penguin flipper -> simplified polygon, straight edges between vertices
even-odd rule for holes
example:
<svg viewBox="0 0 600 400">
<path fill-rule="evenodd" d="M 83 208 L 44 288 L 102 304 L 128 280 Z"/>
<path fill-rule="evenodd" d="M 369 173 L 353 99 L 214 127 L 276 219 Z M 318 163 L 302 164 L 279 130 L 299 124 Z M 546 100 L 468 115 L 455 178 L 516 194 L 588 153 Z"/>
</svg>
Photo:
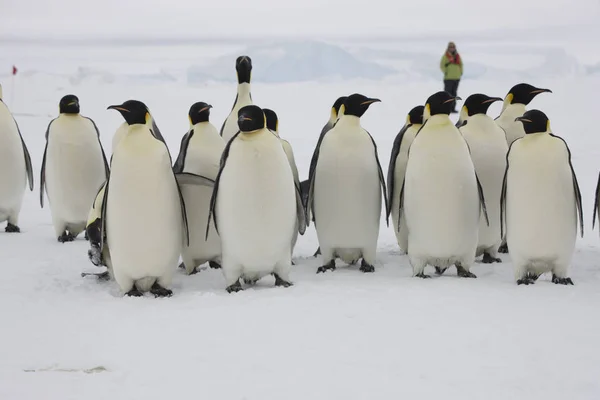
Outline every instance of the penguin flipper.
<svg viewBox="0 0 600 400">
<path fill-rule="evenodd" d="M 317 223 L 316 222 L 312 205 L 314 194 L 314 184 L 316 169 L 317 164 L 321 145 L 324 138 L 327 132 L 332 129 L 333 126 L 328 129 L 328 125 L 325 125 L 322 130 L 320 134 L 312 156 L 310 165 L 309 169 L 308 188 L 306 195 L 306 202 L 305 206 L 307 218 L 307 221 L 310 222 L 311 216 L 311 212 L 313 212 L 312 218 L 313 222 Z"/>
<path fill-rule="evenodd" d="M 391 205 L 393 202 L 393 195 L 395 187 L 395 173 L 396 161 L 400 151 L 403 138 L 404 135 L 407 130 L 413 124 L 409 123 L 404 125 L 404 126 L 397 135 L 394 141 L 389 162 L 387 178 L 387 191 L 388 203 L 390 206 L 386 211 L 386 216 L 388 219 L 391 212 Z"/>
<path fill-rule="evenodd" d="M 455 125 L 456 128 L 460 128 L 467 125 L 468 121 L 467 120 L 461 121 L 463 120 L 459 120 Z"/>
<path fill-rule="evenodd" d="M 500 205 L 500 216 L 501 236 L 505 242 L 506 228 L 506 205 L 507 183 L 507 177 L 509 166 L 509 157 L 512 146 L 516 141 L 511 143 L 507 152 L 506 157 L 506 165 L 504 174 L 503 178 L 501 194 Z"/>
<path fill-rule="evenodd" d="M 47 127 L 45 134 L 46 143 L 45 145 L 42 162 L 41 166 L 40 177 L 40 204 L 43 209 L 44 204 L 43 197 L 44 197 L 45 177 L 45 172 L 46 160 L 47 150 L 48 146 L 49 132 L 51 125 L 57 118 L 51 120 Z"/>
<path fill-rule="evenodd" d="M 179 152 L 178 156 L 173 167 L 175 174 L 183 172 L 185 161 L 190 140 L 194 134 L 194 130 L 190 129 L 182 138 Z"/>
<path fill-rule="evenodd" d="M 594 229 L 597 216 L 599 219 L 599 225 L 600 223 L 600 215 L 599 210 L 600 206 L 599 202 L 600 198 L 600 173 L 599 171 L 598 179 L 595 192 L 595 197 L 593 209 L 594 209 L 593 214 L 592 226 L 592 230 Z"/>
<path fill-rule="evenodd" d="M 91 118 L 82 116 L 84 118 L 90 121 L 92 124 L 95 130 L 97 135 L 98 141 L 101 151 L 105 168 L 105 174 L 107 178 L 109 176 L 110 170 L 108 162 L 101 142 L 100 137 L 99 129 L 98 129 L 96 124 L 95 123 Z"/>
<path fill-rule="evenodd" d="M 399 203 L 398 223 L 397 224 L 399 233 L 400 229 L 401 225 L 400 226 L 401 218 L 404 206 L 403 203 L 404 199 L 405 181 L 403 181 L 400 194 Z"/>
<path fill-rule="evenodd" d="M 480 205 L 480 211 L 482 211 L 484 215 L 487 225 L 488 226 L 490 225 L 484 194 L 482 186 L 476 172 L 475 173 L 477 186 Z"/>
<path fill-rule="evenodd" d="M 109 176 L 106 181 L 104 185 L 104 193 L 102 201 L 101 211 L 100 224 L 100 239 L 101 237 L 100 246 L 100 252 L 102 252 L 107 244 L 106 239 L 106 226 L 107 204 L 107 199 L 109 190 L 110 176 Z M 112 162 L 112 156 L 111 159 Z"/>
<path fill-rule="evenodd" d="M 378 168 L 379 179 L 381 185 L 385 208 L 386 223 L 389 228 L 389 215 L 391 212 L 388 201 L 386 185 L 384 176 L 378 156 L 377 146 L 373 138 L 368 131 L 364 130 L 369 136 L 373 144 L 375 157 Z"/>
<path fill-rule="evenodd" d="M 22 144 L 24 155 L 26 169 L 30 190 L 33 191 L 34 184 L 33 169 L 30 154 L 22 136 L 20 129 L 17 122 L 13 116 L 13 120 L 17 129 Z"/>
<path fill-rule="evenodd" d="M 306 208 L 308 197 L 308 192 L 310 187 L 310 183 L 309 178 L 305 180 L 300 182 L 299 187 L 300 192 L 301 194 L 303 205 Z"/>
<path fill-rule="evenodd" d="M 300 235 L 304 235 L 306 228 L 308 224 L 308 221 L 301 194 L 299 186 L 295 184 L 294 186 L 295 190 L 296 198 L 296 209 L 298 225 L 298 231 Z"/>
<path fill-rule="evenodd" d="M 201 175 L 190 173 L 180 172 L 182 173 L 175 173 L 175 177 L 179 185 L 194 185 L 201 186 L 214 187 L 215 181 L 211 179 Z"/>
</svg>

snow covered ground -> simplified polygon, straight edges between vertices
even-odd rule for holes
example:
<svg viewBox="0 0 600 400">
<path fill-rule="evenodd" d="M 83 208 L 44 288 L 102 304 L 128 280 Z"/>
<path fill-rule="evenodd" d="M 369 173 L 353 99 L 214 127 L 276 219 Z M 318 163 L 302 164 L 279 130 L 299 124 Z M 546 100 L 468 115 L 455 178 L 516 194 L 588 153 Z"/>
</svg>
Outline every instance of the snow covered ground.
<svg viewBox="0 0 600 400">
<path fill-rule="evenodd" d="M 537 97 L 530 106 L 547 112 L 555 132 L 568 141 L 584 198 L 585 237 L 578 240 L 571 273 L 575 286 L 556 286 L 544 275 L 533 287 L 515 285 L 509 255 L 502 264 L 474 266 L 475 280 L 457 279 L 454 269 L 430 280 L 413 279 L 407 257 L 399 254 L 392 229 L 382 223 L 375 274 L 362 274 L 357 267 L 341 267 L 333 273 L 315 275 L 320 260 L 311 257 L 318 244 L 312 225 L 296 246 L 292 288 L 272 288 L 272 277 L 239 294 L 227 294 L 221 271 L 207 270 L 193 276 L 176 273 L 173 298 L 122 298 L 116 285 L 79 276 L 82 271 L 98 271 L 87 259 L 87 241 L 59 244 L 53 234 L 49 208 L 40 209 L 38 195 L 45 127 L 58 111 L 58 101 L 67 92 L 79 96 L 83 114 L 96 120 L 107 153 L 121 116 L 105 107 L 135 97 L 149 106 L 175 158 L 188 124 L 187 111 L 192 103 L 203 100 L 213 105 L 211 120 L 219 129 L 235 98 L 234 57 L 247 51 L 244 43 L 212 43 L 161 46 L 53 45 L 1 42 L 0 70 L 8 71 L 13 62 L 21 69 L 13 84 L 9 75 L 0 75 L 4 96 L 16 117 L 33 159 L 36 179 L 34 192 L 27 192 L 21 216 L 21 235 L 0 233 L 0 399 L 22 400 L 203 398 L 210 399 L 491 399 L 600 399 L 600 360 L 598 308 L 600 304 L 600 237 L 591 228 L 593 195 L 600 164 L 600 132 L 597 126 L 600 50 L 587 36 L 560 40 L 549 31 L 528 41 L 521 37 L 456 39 L 465 61 L 466 75 L 458 90 L 463 99 L 475 91 L 503 97 L 513 84 L 523 81 L 554 91 Z M 436 67 L 448 38 L 431 39 L 363 42 L 339 41 L 337 51 L 352 65 L 376 64 L 395 73 L 374 79 L 356 70 L 357 78 L 343 79 L 330 74 L 345 59 L 322 59 L 320 44 L 308 45 L 306 64 L 315 68 L 294 73 L 292 44 L 273 44 L 264 66 L 254 61 L 255 76 L 269 66 L 280 79 L 288 68 L 287 81 L 256 80 L 251 90 L 255 103 L 279 113 L 281 135 L 292 143 L 302 180 L 307 177 L 311 153 L 336 97 L 356 92 L 383 100 L 370 108 L 362 120 L 377 142 L 382 166 L 387 169 L 392 143 L 409 110 L 442 87 Z M 189 72 L 201 68 L 208 80 L 190 79 Z M 228 67 L 231 81 L 216 79 Z M 489 113 L 496 117 L 502 105 L 494 103 Z M 230 54 L 229 67 L 220 61 Z"/>
</svg>

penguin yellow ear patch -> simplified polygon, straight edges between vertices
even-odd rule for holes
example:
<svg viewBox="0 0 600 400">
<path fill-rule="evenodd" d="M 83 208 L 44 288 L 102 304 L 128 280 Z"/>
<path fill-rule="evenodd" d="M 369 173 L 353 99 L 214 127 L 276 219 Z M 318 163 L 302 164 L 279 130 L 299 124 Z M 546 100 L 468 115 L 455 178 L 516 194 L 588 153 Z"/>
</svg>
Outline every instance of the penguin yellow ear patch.
<svg viewBox="0 0 600 400">
<path fill-rule="evenodd" d="M 188 119 L 190 123 L 191 124 L 192 124 L 192 120 L 190 116 L 188 114 Z"/>
<path fill-rule="evenodd" d="M 345 112 L 345 106 L 343 103 L 340 107 L 338 115 L 343 115 Z"/>
<path fill-rule="evenodd" d="M 151 117 L 150 116 L 149 112 L 146 112 L 145 116 L 145 120 L 147 124 L 148 123 Z"/>
<path fill-rule="evenodd" d="M 505 101 L 505 103 L 510 104 L 512 104 L 512 99 L 513 101 L 514 95 L 511 93 L 510 93 L 506 96 Z"/>
<path fill-rule="evenodd" d="M 546 131 L 549 132 L 551 132 L 550 121 L 549 119 L 547 122 L 547 124 Z"/>
</svg>

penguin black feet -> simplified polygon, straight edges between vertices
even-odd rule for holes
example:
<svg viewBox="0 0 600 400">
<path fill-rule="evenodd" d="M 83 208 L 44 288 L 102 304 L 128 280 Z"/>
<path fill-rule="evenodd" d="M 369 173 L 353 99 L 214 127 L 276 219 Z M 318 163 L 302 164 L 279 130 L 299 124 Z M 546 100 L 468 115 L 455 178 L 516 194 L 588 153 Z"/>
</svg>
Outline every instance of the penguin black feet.
<svg viewBox="0 0 600 400">
<path fill-rule="evenodd" d="M 6 233 L 20 233 L 20 228 L 17 226 L 10 223 L 7 223 L 5 230 Z"/>
<path fill-rule="evenodd" d="M 244 277 L 242 279 L 245 284 L 250 285 L 255 285 L 258 281 L 258 279 L 252 279 Z"/>
<path fill-rule="evenodd" d="M 316 257 L 321 254 L 320 247 L 319 247 L 314 254 L 313 257 Z"/>
<path fill-rule="evenodd" d="M 486 264 L 496 263 L 500 263 L 503 261 L 499 258 L 496 258 L 492 257 L 489 253 L 485 252 L 484 251 L 482 262 Z"/>
<path fill-rule="evenodd" d="M 126 296 L 133 297 L 142 297 L 143 295 L 143 293 L 136 288 L 135 285 L 134 285 L 132 289 L 125 294 Z"/>
<path fill-rule="evenodd" d="M 288 287 L 293 286 L 293 283 L 284 280 L 277 274 L 273 274 L 275 278 L 275 286 L 278 287 Z"/>
<path fill-rule="evenodd" d="M 178 267 L 180 269 L 185 269 L 185 265 L 184 262 L 181 262 Z"/>
<path fill-rule="evenodd" d="M 322 266 L 317 269 L 317 274 L 319 273 L 323 273 L 329 270 L 334 271 L 336 268 L 335 264 L 335 260 L 331 260 L 328 264 Z"/>
<path fill-rule="evenodd" d="M 75 240 L 75 236 L 70 233 L 71 232 L 64 231 L 61 236 L 58 237 L 58 241 L 61 243 L 71 242 Z"/>
<path fill-rule="evenodd" d="M 416 274 L 413 276 L 424 279 L 428 279 L 432 277 L 431 276 L 426 274 L 422 272 L 417 274 Z"/>
<path fill-rule="evenodd" d="M 222 269 L 221 264 L 218 263 L 213 261 L 209 261 L 209 265 L 211 269 Z"/>
<path fill-rule="evenodd" d="M 530 277 L 528 275 L 518 280 L 517 281 L 517 285 L 527 285 L 534 284 L 535 282 L 535 280 Z"/>
<path fill-rule="evenodd" d="M 552 277 L 552 282 L 556 284 L 567 285 L 574 285 L 574 284 L 571 278 L 567 277 L 565 278 L 558 278 L 554 273 Z"/>
<path fill-rule="evenodd" d="M 360 268 L 358 269 L 361 271 L 365 273 L 371 273 L 375 271 L 375 270 L 374 266 L 369 264 L 363 259 L 362 259 Z"/>
<path fill-rule="evenodd" d="M 509 252 L 509 251 L 508 247 L 506 243 L 504 243 L 498 248 L 498 252 L 504 254 L 508 254 Z"/>
<path fill-rule="evenodd" d="M 443 275 L 448 268 L 447 267 L 445 268 L 435 267 L 435 273 L 439 276 Z"/>
<path fill-rule="evenodd" d="M 157 282 L 155 282 L 152 286 L 150 290 L 150 294 L 151 293 L 156 297 L 171 297 L 173 294 L 172 290 L 164 288 Z"/>
<path fill-rule="evenodd" d="M 234 293 L 238 292 L 243 291 L 243 288 L 239 280 L 238 279 L 235 283 L 227 287 L 226 290 L 229 293 Z"/>
<path fill-rule="evenodd" d="M 460 277 L 467 278 L 477 278 L 477 276 L 473 273 L 469 271 L 468 272 L 465 268 L 458 264 L 456 264 L 457 271 L 457 275 Z"/>
</svg>

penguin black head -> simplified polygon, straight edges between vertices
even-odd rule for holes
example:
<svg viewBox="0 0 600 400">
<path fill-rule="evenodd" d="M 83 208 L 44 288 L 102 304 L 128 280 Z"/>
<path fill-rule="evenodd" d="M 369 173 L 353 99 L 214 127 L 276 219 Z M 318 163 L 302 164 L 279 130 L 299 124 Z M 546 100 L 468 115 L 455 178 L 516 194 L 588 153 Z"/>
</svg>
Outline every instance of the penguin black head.
<svg viewBox="0 0 600 400">
<path fill-rule="evenodd" d="M 252 66 L 252 62 L 250 56 L 239 56 L 236 60 L 236 68 L 238 80 L 238 84 L 245 83 L 250 83 Z"/>
<path fill-rule="evenodd" d="M 209 121 L 210 108 L 213 106 L 203 102 L 197 102 L 192 105 L 189 110 L 188 116 L 191 124 L 194 125 L 198 123 L 205 122 Z"/>
<path fill-rule="evenodd" d="M 484 94 L 477 93 L 469 96 L 464 102 L 463 109 L 469 117 L 478 114 L 486 114 L 491 104 L 497 101 L 503 101 L 503 99 L 499 97 L 490 97 Z"/>
<path fill-rule="evenodd" d="M 531 134 L 545 132 L 551 132 L 549 120 L 547 116 L 542 111 L 534 109 L 535 110 L 530 110 L 524 113 L 521 117 L 517 117 L 514 121 L 519 121 L 523 123 L 523 127 L 526 134 Z"/>
<path fill-rule="evenodd" d="M 423 120 L 424 106 L 419 105 L 410 110 L 408 114 L 407 121 L 408 123 L 413 124 L 422 124 Z"/>
<path fill-rule="evenodd" d="M 65 96 L 60 100 L 59 107 L 59 112 L 66 114 L 79 114 L 80 111 L 79 100 L 75 95 L 70 94 Z"/>
<path fill-rule="evenodd" d="M 278 130 L 278 119 L 277 115 L 273 110 L 265 108 L 263 108 L 263 110 L 266 120 L 266 125 L 267 129 L 272 130 L 270 131 L 277 132 Z"/>
<path fill-rule="evenodd" d="M 134 100 L 129 100 L 120 105 L 111 105 L 106 109 L 114 109 L 120 112 L 124 118 L 128 125 L 141 124 L 145 124 L 149 115 L 149 111 L 146 105 L 140 101 Z"/>
<path fill-rule="evenodd" d="M 455 97 L 451 95 L 445 91 L 439 91 L 428 98 L 425 104 L 424 114 L 425 112 L 428 116 L 432 116 L 440 114 L 444 114 L 449 115 L 453 108 L 453 104 L 455 100 L 462 100 L 459 96 Z"/>
<path fill-rule="evenodd" d="M 509 104 L 519 104 L 528 105 L 532 101 L 534 97 L 541 93 L 547 92 L 548 94 L 553 92 L 549 89 L 545 89 L 537 88 L 529 84 L 524 83 L 520 83 L 512 87 L 506 97 L 505 101 Z"/>
<path fill-rule="evenodd" d="M 343 112 L 344 115 L 348 115 L 355 116 L 360 118 L 366 112 L 370 105 L 376 102 L 380 102 L 381 100 L 374 98 L 369 98 L 360 94 L 356 93 L 349 96 L 344 100 L 343 107 L 344 108 L 340 107 L 340 112 Z"/>
<path fill-rule="evenodd" d="M 241 108 L 238 112 L 238 126 L 241 132 L 250 132 L 265 128 L 266 119 L 264 111 L 259 107 L 255 105 L 249 105 Z"/>
<path fill-rule="evenodd" d="M 347 98 L 347 96 L 341 96 L 343 97 L 339 97 L 334 103 L 332 107 L 332 109 L 335 113 L 336 117 L 339 112 L 341 106 L 343 105 Z"/>
</svg>

